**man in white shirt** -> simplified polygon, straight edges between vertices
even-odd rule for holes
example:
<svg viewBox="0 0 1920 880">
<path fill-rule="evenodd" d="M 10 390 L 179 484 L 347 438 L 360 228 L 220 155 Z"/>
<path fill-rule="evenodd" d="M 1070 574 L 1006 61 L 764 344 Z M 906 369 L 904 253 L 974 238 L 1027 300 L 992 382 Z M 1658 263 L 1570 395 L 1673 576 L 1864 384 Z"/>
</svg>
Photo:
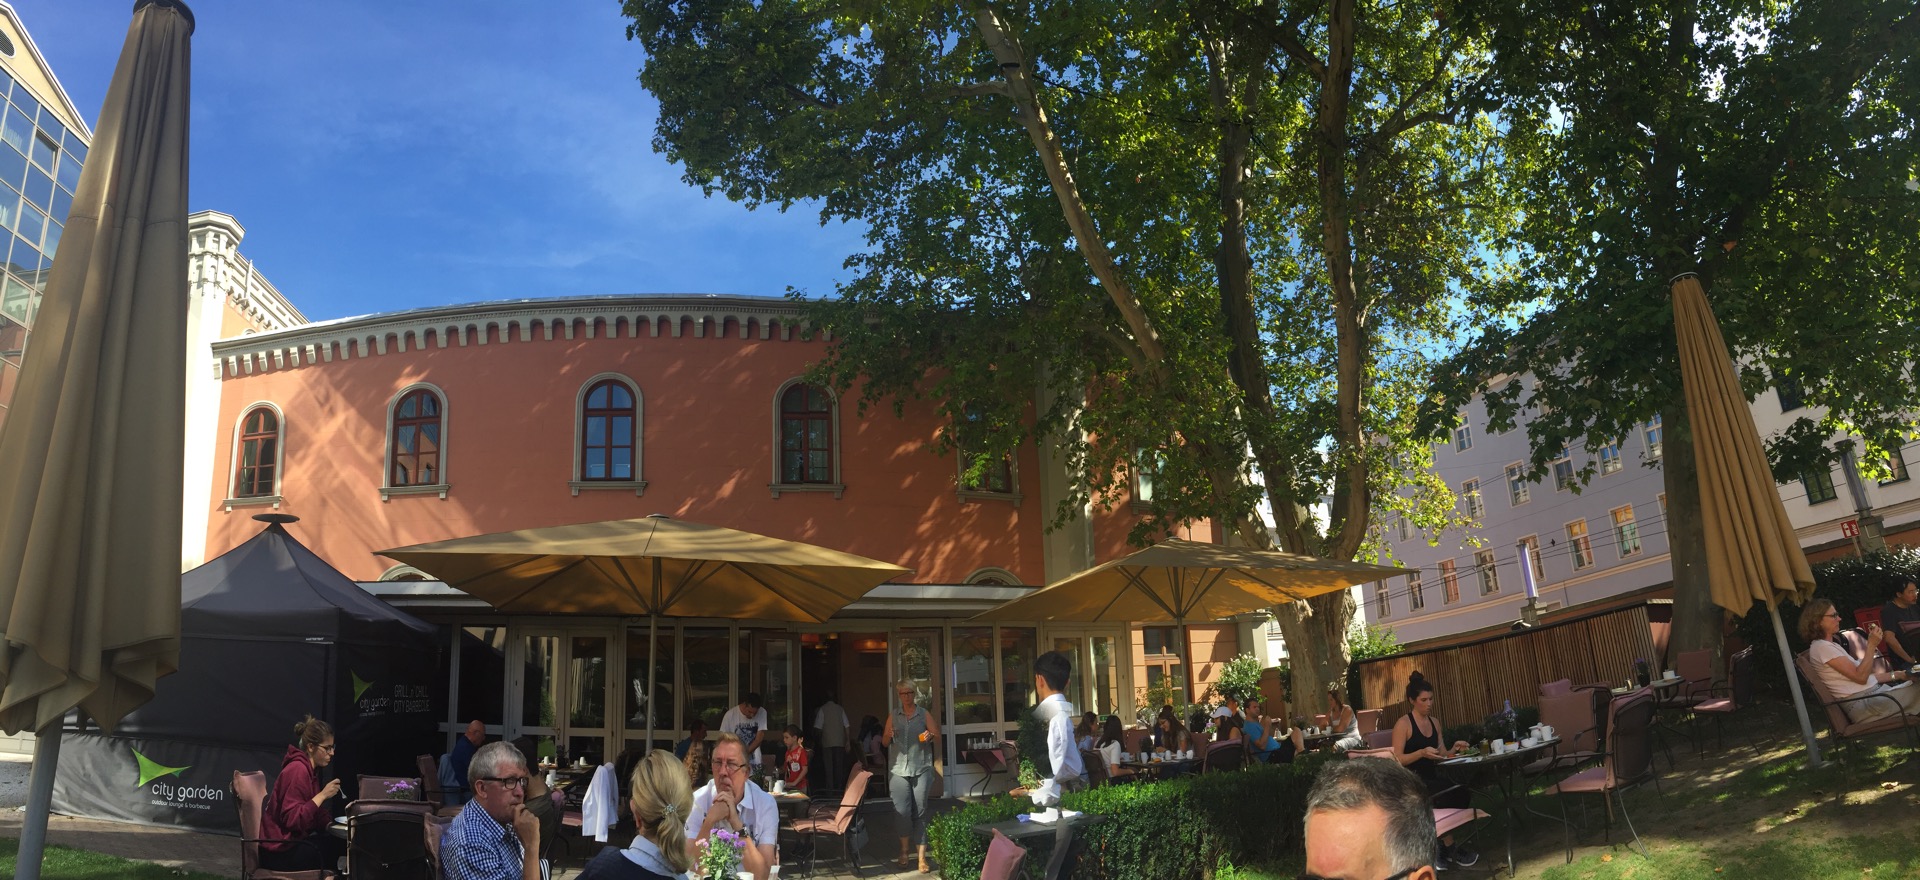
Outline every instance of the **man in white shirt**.
<svg viewBox="0 0 1920 880">
<path fill-rule="evenodd" d="M 753 691 L 744 695 L 741 703 L 727 712 L 723 718 L 720 730 L 734 735 L 741 740 L 752 768 L 757 771 L 762 762 L 761 748 L 766 734 L 767 718 L 762 706 L 761 696 Z"/>
<path fill-rule="evenodd" d="M 830 689 L 826 695 L 826 701 L 816 711 L 813 722 L 824 759 L 824 784 L 818 787 L 819 791 L 837 792 L 842 789 L 848 777 L 847 746 L 850 739 L 851 722 L 844 709 L 836 702 L 835 695 Z"/>
<path fill-rule="evenodd" d="M 1071 669 L 1071 659 L 1060 651 L 1048 651 L 1035 659 L 1035 690 L 1042 698 L 1034 710 L 1037 717 L 1046 725 L 1048 758 L 1053 772 L 1030 794 L 1035 803 L 1043 807 L 1057 806 L 1065 793 L 1086 788 L 1084 765 L 1076 743 L 1073 728 L 1074 709 L 1064 695 Z M 1068 855 L 1072 847 L 1071 823 L 1062 819 L 1056 823 L 1056 840 L 1044 877 L 1066 876 Z"/>
<path fill-rule="evenodd" d="M 717 735 L 712 751 L 712 780 L 696 791 L 685 827 L 691 831 L 686 840 L 688 850 L 698 857 L 697 844 L 719 828 L 744 835 L 750 842 L 743 850 L 741 867 L 759 880 L 766 880 L 775 861 L 780 817 L 777 802 L 750 779 L 751 765 L 747 762 L 743 742 L 729 730 Z"/>
</svg>

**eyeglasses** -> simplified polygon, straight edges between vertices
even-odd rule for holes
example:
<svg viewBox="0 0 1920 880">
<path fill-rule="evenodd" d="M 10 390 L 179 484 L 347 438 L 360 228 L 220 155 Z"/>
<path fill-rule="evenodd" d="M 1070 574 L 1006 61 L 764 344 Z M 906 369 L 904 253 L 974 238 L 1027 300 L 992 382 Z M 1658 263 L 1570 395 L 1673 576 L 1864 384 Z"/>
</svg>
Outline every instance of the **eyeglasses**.
<svg viewBox="0 0 1920 880">
<path fill-rule="evenodd" d="M 319 749 L 331 754 L 337 751 L 337 744 L 324 744 L 317 747 Z"/>
<path fill-rule="evenodd" d="M 491 782 L 504 788 L 525 788 L 529 782 L 529 777 L 521 776 L 517 777 L 481 777 L 480 781 Z"/>
<path fill-rule="evenodd" d="M 1415 866 L 1392 875 L 1382 880 L 1405 880 L 1419 870 L 1422 866 Z M 1321 875 L 1308 873 L 1304 873 L 1297 876 L 1296 880 L 1333 880 L 1333 878 L 1328 878 Z"/>
<path fill-rule="evenodd" d="M 745 763 L 732 761 L 725 761 L 716 759 L 711 762 L 712 768 L 719 773 L 733 773 L 747 768 L 749 765 Z"/>
<path fill-rule="evenodd" d="M 898 692 L 897 692 L 899 696 L 908 697 L 916 696 L 916 692 L 909 690 L 903 690 Z"/>
<path fill-rule="evenodd" d="M 1838 618 L 1841 616 L 1836 612 L 1830 611 L 1823 616 L 1826 618 Z"/>
</svg>

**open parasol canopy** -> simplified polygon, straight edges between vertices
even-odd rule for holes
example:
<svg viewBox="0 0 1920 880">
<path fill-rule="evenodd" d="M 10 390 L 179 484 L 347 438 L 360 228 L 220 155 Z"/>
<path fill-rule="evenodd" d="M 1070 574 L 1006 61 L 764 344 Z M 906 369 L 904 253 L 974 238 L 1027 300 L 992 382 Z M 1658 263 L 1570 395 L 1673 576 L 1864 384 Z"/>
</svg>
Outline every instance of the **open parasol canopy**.
<svg viewBox="0 0 1920 880">
<path fill-rule="evenodd" d="M 881 583 L 909 573 L 910 569 L 831 549 L 733 529 L 658 516 L 532 529 L 460 538 L 380 551 L 380 555 L 411 565 L 503 611 L 512 613 L 649 616 L 649 658 L 653 653 L 654 630 L 660 616 L 822 622 Z M 649 662 L 646 700 L 652 701 L 656 663 Z M 653 713 L 648 711 L 650 743 Z"/>
<path fill-rule="evenodd" d="M 1325 594 L 1408 572 L 1401 568 L 1177 539 L 1170 539 L 1062 579 L 1046 587 L 976 615 L 975 620 L 1038 620 L 1072 622 L 1173 622 L 1182 628 L 1180 655 L 1185 656 L 1184 625 L 1189 621 L 1217 619 Z"/>
</svg>

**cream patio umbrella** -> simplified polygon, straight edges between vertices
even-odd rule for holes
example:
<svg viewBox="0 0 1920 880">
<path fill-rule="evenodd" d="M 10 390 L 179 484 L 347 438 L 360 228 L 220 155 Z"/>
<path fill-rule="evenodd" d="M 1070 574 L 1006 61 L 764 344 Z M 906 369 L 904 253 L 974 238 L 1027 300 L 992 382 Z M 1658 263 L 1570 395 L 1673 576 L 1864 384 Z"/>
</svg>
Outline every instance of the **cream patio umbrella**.
<svg viewBox="0 0 1920 880">
<path fill-rule="evenodd" d="M 1037 620 L 1071 622 L 1174 622 L 1181 632 L 1180 657 L 1186 659 L 1184 626 L 1188 621 L 1217 619 L 1328 593 L 1408 572 L 1401 568 L 1176 539 L 1170 539 L 1062 579 L 1046 587 L 976 615 L 975 620 L 1008 621 Z"/>
<path fill-rule="evenodd" d="M 63 719 L 75 707 L 107 730 L 152 696 L 158 679 L 174 671 L 179 659 L 180 567 L 188 311 L 186 214 L 191 13 L 175 0 L 140 0 L 99 115 L 99 128 L 79 179 L 0 443 L 0 730 L 39 732 L 17 862 L 19 878 L 38 878 Z"/>
<path fill-rule="evenodd" d="M 1672 280 L 1672 295 L 1679 355 L 1697 465 L 1710 592 L 1715 603 L 1736 616 L 1744 616 L 1756 601 L 1766 604 L 1812 765 L 1818 766 L 1821 760 L 1776 603 L 1783 596 L 1802 604 L 1811 597 L 1815 582 L 1783 504 L 1721 332 L 1697 277 L 1689 273 Z"/>
<path fill-rule="evenodd" d="M 651 743 L 656 664 L 652 660 L 659 616 L 822 622 L 878 585 L 912 571 L 899 566 L 809 544 L 776 539 L 744 531 L 653 515 L 640 518 L 531 529 L 468 537 L 379 551 L 382 555 L 413 566 L 507 613 L 648 616 L 647 741 Z"/>
</svg>

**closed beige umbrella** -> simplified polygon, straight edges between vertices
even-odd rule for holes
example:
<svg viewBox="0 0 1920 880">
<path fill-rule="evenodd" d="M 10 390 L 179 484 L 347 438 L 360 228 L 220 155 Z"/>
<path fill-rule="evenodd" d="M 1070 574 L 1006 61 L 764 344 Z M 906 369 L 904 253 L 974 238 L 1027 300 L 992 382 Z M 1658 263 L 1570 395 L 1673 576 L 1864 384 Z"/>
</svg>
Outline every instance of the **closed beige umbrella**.
<svg viewBox="0 0 1920 880">
<path fill-rule="evenodd" d="M 0 729 L 39 731 L 19 858 L 19 877 L 38 878 L 62 717 L 76 707 L 108 731 L 152 695 L 158 679 L 174 670 L 179 658 L 180 566 L 187 313 L 187 194 L 190 13 L 179 3 L 145 0 L 136 6 L 26 352 L 18 389 L 0 437 L 0 655 Z"/>
<path fill-rule="evenodd" d="M 1816 766 L 1820 760 L 1776 601 L 1783 596 L 1801 604 L 1811 598 L 1815 582 L 1779 494 L 1723 337 L 1697 277 L 1689 273 L 1673 279 L 1672 294 L 1679 356 L 1698 472 L 1709 586 L 1715 603 L 1738 617 L 1748 613 L 1756 601 L 1764 603 L 1770 615 L 1811 760 Z"/>
<path fill-rule="evenodd" d="M 412 566 L 507 613 L 566 614 L 650 617 L 649 658 L 653 655 L 654 631 L 661 616 L 822 622 L 881 583 L 909 573 L 910 569 L 831 549 L 657 515 L 642 518 L 540 528 L 454 539 L 380 551 L 382 555 Z M 655 663 L 648 662 L 647 702 L 653 699 Z M 649 743 L 652 737 L 652 708 L 647 709 Z"/>
<path fill-rule="evenodd" d="M 1186 653 L 1184 626 L 1189 621 L 1212 620 L 1325 594 L 1408 572 L 1400 568 L 1175 539 L 1170 539 L 1115 560 L 1111 560 L 977 615 L 975 620 L 1089 622 L 1174 622 L 1181 632 L 1181 655 Z"/>
</svg>

